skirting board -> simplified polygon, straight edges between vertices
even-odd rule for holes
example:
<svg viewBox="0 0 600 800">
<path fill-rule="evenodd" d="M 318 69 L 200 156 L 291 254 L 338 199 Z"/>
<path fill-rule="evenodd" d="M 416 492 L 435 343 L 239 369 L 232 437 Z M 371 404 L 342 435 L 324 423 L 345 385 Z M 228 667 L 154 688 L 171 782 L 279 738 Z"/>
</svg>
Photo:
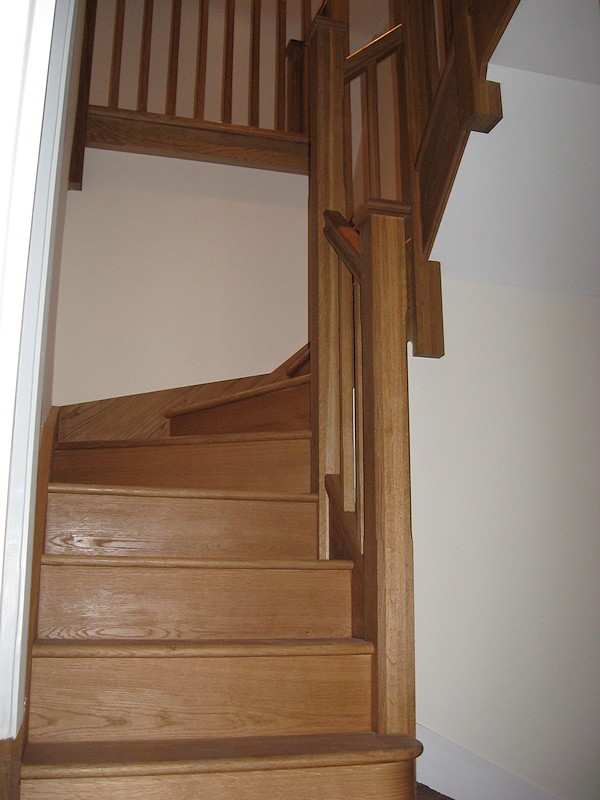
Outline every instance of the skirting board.
<svg viewBox="0 0 600 800">
<path fill-rule="evenodd" d="M 417 780 L 439 792 L 463 800 L 543 800 L 560 800 L 557 797 L 461 747 L 422 726 L 417 725 L 417 738 L 423 743 L 424 751 L 417 761 Z"/>
</svg>

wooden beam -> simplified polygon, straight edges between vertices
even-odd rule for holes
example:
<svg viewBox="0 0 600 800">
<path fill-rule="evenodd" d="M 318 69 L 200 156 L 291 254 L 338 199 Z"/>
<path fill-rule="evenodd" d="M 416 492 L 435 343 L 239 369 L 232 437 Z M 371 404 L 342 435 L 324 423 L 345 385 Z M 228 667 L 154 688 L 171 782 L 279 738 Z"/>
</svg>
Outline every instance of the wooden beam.
<svg viewBox="0 0 600 800">
<path fill-rule="evenodd" d="M 310 128 L 309 237 L 309 328 L 311 348 L 311 418 L 314 444 L 311 459 L 311 485 L 319 497 L 319 536 L 321 557 L 327 557 L 329 521 L 324 479 L 326 474 L 340 474 L 339 418 L 338 277 L 338 258 L 323 235 L 323 216 L 326 209 L 345 213 L 344 165 L 342 141 L 344 92 L 343 71 L 348 24 L 317 16 L 313 24 L 309 38 L 310 62 L 310 89 L 313 107 L 320 113 L 311 114 Z"/>
<path fill-rule="evenodd" d="M 249 127 L 197 121 L 185 118 L 174 118 L 156 114 L 144 114 L 123 110 L 114 110 L 91 106 L 88 115 L 87 146 L 105 149 L 235 165 L 298 174 L 309 174 L 308 139 L 303 135 L 249 129 Z"/>
<path fill-rule="evenodd" d="M 364 503 L 365 637 L 376 644 L 376 666 L 373 672 L 374 707 L 373 724 L 376 732 L 402 732 L 410 735 L 415 729 L 413 570 L 410 501 L 410 470 L 408 414 L 408 377 L 406 338 L 407 286 L 404 219 L 369 209 L 360 224 L 362 252 L 361 306 L 362 310 L 364 413 Z"/>
</svg>

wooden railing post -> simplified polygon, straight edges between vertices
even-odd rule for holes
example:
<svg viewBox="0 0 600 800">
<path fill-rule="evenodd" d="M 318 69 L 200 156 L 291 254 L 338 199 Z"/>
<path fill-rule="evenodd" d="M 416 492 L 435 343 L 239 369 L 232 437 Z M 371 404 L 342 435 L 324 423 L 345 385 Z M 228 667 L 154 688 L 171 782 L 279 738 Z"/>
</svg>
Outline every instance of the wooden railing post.
<svg viewBox="0 0 600 800">
<path fill-rule="evenodd" d="M 410 502 L 410 483 L 406 320 L 407 316 L 407 270 L 405 222 L 401 215 L 392 215 L 370 203 L 358 223 L 361 235 L 361 293 L 364 430 L 364 546 L 365 638 L 376 645 L 376 664 L 373 674 L 373 725 L 376 732 L 415 735 L 415 715 L 413 587 L 413 565 Z"/>
<path fill-rule="evenodd" d="M 345 212 L 343 140 L 343 108 L 344 92 L 343 71 L 348 23 L 317 17 L 308 38 L 310 66 L 310 142 L 309 225 L 309 335 L 311 347 L 311 413 L 312 436 L 311 479 L 312 489 L 319 494 L 319 527 L 320 557 L 328 557 L 328 508 L 324 479 L 327 474 L 340 474 L 339 423 L 338 270 L 338 259 L 323 235 L 324 210 L 329 209 Z"/>
</svg>

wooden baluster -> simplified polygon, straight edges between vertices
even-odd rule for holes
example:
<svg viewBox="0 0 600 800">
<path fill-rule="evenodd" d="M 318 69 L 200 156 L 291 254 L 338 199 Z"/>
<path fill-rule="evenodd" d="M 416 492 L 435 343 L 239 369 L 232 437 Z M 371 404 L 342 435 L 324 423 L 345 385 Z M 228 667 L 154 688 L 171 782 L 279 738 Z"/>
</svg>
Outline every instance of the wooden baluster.
<svg viewBox="0 0 600 800">
<path fill-rule="evenodd" d="M 97 0 L 87 0 L 83 36 L 81 61 L 79 79 L 78 96 L 69 171 L 69 189 L 81 190 L 82 186 L 85 150 L 86 134 L 90 87 L 97 4 Z"/>
<path fill-rule="evenodd" d="M 198 24 L 197 49 L 196 72 L 195 98 L 194 105 L 194 118 L 200 120 L 204 120 L 205 112 L 206 79 L 207 63 L 208 27 L 209 0 L 200 0 Z"/>
<path fill-rule="evenodd" d="M 355 459 L 356 481 L 355 495 L 357 534 L 358 541 L 361 552 L 364 552 L 364 413 L 363 390 L 362 324 L 361 313 L 361 289 L 359 281 L 355 280 L 353 285 L 354 325 L 354 342 L 355 354 L 354 358 L 355 376 L 355 396 L 354 400 L 355 412 Z"/>
<path fill-rule="evenodd" d="M 407 354 L 405 330 L 407 307 L 405 241 L 405 224 L 401 217 L 383 213 L 371 205 L 359 223 L 361 234 L 361 297 L 363 334 L 364 438 L 364 499 L 365 637 L 376 645 L 374 713 L 373 726 L 378 733 L 403 733 L 414 736 L 415 718 L 413 583 L 413 564 L 410 507 L 410 487 Z"/>
<path fill-rule="evenodd" d="M 305 95 L 304 86 L 305 59 L 304 55 L 305 47 L 302 41 L 290 40 L 287 47 L 286 56 L 287 89 L 286 98 L 286 131 L 293 133 L 305 133 L 304 100 Z"/>
<path fill-rule="evenodd" d="M 235 0 L 227 0 L 226 7 L 226 18 L 224 36 L 224 52 L 222 86 L 222 104 L 221 115 L 223 123 L 231 123 L 232 119 L 232 93 L 233 71 L 234 25 L 235 27 Z"/>
<path fill-rule="evenodd" d="M 142 40 L 140 58 L 138 89 L 137 110 L 143 112 L 147 111 L 151 46 L 152 26 L 154 0 L 145 0 L 142 30 Z"/>
<path fill-rule="evenodd" d="M 124 21 L 125 13 L 125 0 L 117 0 L 115 15 L 110 80 L 108 107 L 112 108 L 118 108 L 123 42 Z"/>
<path fill-rule="evenodd" d="M 260 87 L 260 42 L 261 20 L 261 0 L 252 0 L 251 29 L 251 35 L 249 63 L 249 110 L 248 114 L 249 124 L 252 127 L 259 127 Z"/>
<path fill-rule="evenodd" d="M 425 59 L 427 83 L 427 88 L 429 100 L 429 104 L 431 107 L 435 97 L 439 81 L 438 45 L 436 34 L 436 25 L 434 4 L 435 0 L 425 0 L 422 7 L 423 23 L 423 31 L 425 51 Z"/>
<path fill-rule="evenodd" d="M 181 21 L 181 0 L 173 0 L 171 16 L 171 24 L 168 67 L 167 88 L 165 108 L 165 114 L 169 116 L 176 116 L 177 87 L 178 70 L 179 58 L 179 48 Z"/>
<path fill-rule="evenodd" d="M 311 422 L 314 444 L 311 453 L 311 480 L 313 491 L 319 493 L 319 555 L 324 558 L 328 556 L 329 511 L 325 485 L 325 475 L 340 475 L 339 438 L 339 361 L 338 332 L 338 260 L 323 234 L 323 213 L 328 209 L 344 212 L 343 165 L 341 133 L 343 121 L 343 73 L 347 24 L 316 17 L 309 36 L 310 56 L 310 91 L 312 99 L 320 98 L 318 113 L 310 114 L 310 138 L 313 143 L 310 152 L 309 215 L 309 324 L 311 348 Z"/>
<path fill-rule="evenodd" d="M 437 49 L 438 70 L 440 74 L 443 70 L 447 59 L 448 37 L 447 17 L 448 11 L 447 3 L 443 0 L 435 0 L 434 8 L 435 30 Z"/>
<path fill-rule="evenodd" d="M 310 29 L 312 21 L 312 7 L 311 0 L 302 0 L 302 36 L 305 41 Z"/>
<path fill-rule="evenodd" d="M 339 276 L 338 290 L 339 308 L 339 348 L 340 382 L 340 469 L 343 507 L 344 511 L 355 511 L 355 465 L 354 442 L 354 355 L 355 351 L 354 332 L 353 280 L 350 272 L 340 260 L 338 264 Z"/>
<path fill-rule="evenodd" d="M 286 40 L 287 34 L 287 11 L 286 0 L 278 0 L 277 5 L 277 12 L 276 35 L 277 39 L 276 50 L 276 72 L 275 117 L 275 129 L 280 131 L 285 129 L 285 99 L 286 95 L 285 86 Z"/>
<path fill-rule="evenodd" d="M 376 63 L 370 63 L 361 78 L 362 115 L 363 137 L 363 177 L 365 189 L 364 194 L 366 200 L 380 197 L 381 192 L 380 179 L 379 134 L 378 92 L 377 83 L 377 67 Z"/>
</svg>

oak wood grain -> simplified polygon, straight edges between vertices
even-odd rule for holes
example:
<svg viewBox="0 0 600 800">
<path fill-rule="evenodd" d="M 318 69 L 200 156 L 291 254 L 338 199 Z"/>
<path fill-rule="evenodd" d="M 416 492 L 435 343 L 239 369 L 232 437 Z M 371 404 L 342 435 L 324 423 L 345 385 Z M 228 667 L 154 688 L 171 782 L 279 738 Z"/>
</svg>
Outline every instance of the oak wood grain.
<svg viewBox="0 0 600 800">
<path fill-rule="evenodd" d="M 166 665 L 164 658 L 34 658 L 31 719 L 29 740 L 33 742 L 147 740 L 210 737 L 315 733 L 357 732 L 370 730 L 371 710 L 369 686 L 371 655 L 290 655 L 284 658 L 269 656 L 187 658 L 171 657 Z"/>
<path fill-rule="evenodd" d="M 214 123 L 179 117 L 89 106 L 86 142 L 87 147 L 178 158 L 277 171 L 296 174 L 308 174 L 308 138 L 302 134 L 295 134 L 262 129 L 252 129 L 239 125 Z"/>
<path fill-rule="evenodd" d="M 80 559 L 78 564 L 43 564 L 42 569 L 37 636 L 42 639 L 124 639 L 185 640 L 347 637 L 351 635 L 350 608 L 350 570 L 300 569 L 278 569 L 276 564 L 231 568 L 224 564 L 172 566 L 165 559 L 151 565 L 142 559 L 140 564 L 128 558 L 128 566 L 115 566 L 106 559 L 103 565 L 81 563 L 86 559 Z"/>
<path fill-rule="evenodd" d="M 121 778 L 67 778 L 60 781 L 45 779 L 23 781 L 22 800 L 142 800 L 196 800 L 200 797 L 216 800 L 263 800 L 268 797 L 284 800 L 304 800 L 317 797 L 321 800 L 411 800 L 414 796 L 414 768 L 408 763 L 395 764 L 385 764 L 274 770 L 230 773 L 226 772 L 203 775 L 193 774 L 125 777 Z"/>
<path fill-rule="evenodd" d="M 217 493 L 203 492 L 200 497 L 189 491 L 163 491 L 116 489 L 109 487 L 79 487 L 74 486 L 52 487 L 48 499 L 46 535 L 46 552 L 97 555 L 215 558 L 311 558 L 317 555 L 316 512 L 316 497 L 309 495 L 274 495 L 232 494 L 228 497 Z"/>
</svg>

